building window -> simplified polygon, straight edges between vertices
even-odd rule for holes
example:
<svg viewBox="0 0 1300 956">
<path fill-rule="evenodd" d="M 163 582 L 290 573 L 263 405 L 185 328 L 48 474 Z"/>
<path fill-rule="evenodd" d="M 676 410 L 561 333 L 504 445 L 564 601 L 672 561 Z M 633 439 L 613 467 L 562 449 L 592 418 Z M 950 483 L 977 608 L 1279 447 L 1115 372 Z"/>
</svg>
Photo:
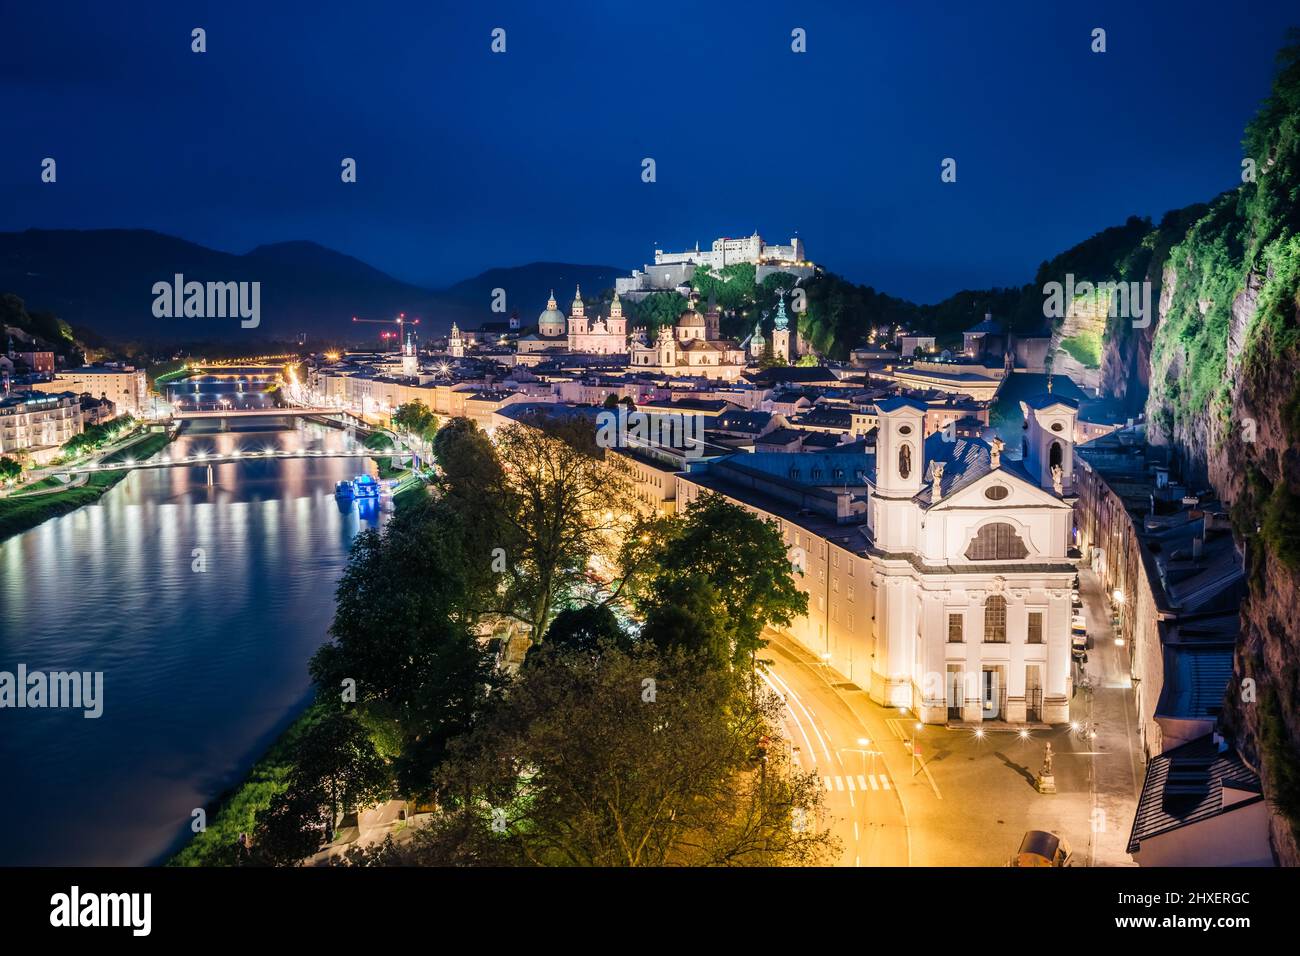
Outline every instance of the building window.
<svg viewBox="0 0 1300 956">
<path fill-rule="evenodd" d="M 994 522 L 981 527 L 966 551 L 965 557 L 970 560 L 992 560 L 1021 559 L 1027 556 L 1028 550 L 1012 525 L 1005 522 Z"/>
<path fill-rule="evenodd" d="M 898 455 L 898 469 L 900 478 L 905 480 L 909 478 L 911 469 L 911 456 L 910 445 L 905 443 L 900 447 Z"/>
<path fill-rule="evenodd" d="M 948 643 L 960 643 L 964 641 L 963 630 L 963 616 L 959 613 L 950 613 L 948 616 Z"/>
<path fill-rule="evenodd" d="M 1028 615 L 1027 638 L 1027 643 L 1032 644 L 1043 644 L 1043 613 L 1040 611 L 1031 611 Z"/>
<path fill-rule="evenodd" d="M 1006 600 L 1000 595 L 991 595 L 985 600 L 984 611 L 984 643 L 1006 643 Z"/>
</svg>

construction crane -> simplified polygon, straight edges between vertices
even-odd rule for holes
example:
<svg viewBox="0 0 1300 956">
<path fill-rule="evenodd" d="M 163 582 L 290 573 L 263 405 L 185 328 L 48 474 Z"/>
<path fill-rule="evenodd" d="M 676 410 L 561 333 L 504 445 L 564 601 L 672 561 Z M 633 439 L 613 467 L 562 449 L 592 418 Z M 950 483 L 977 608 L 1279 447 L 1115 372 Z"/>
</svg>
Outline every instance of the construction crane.
<svg viewBox="0 0 1300 956">
<path fill-rule="evenodd" d="M 355 323 L 367 323 L 389 325 L 395 324 L 399 327 L 397 333 L 380 332 L 380 339 L 396 338 L 400 340 L 403 336 L 403 326 L 410 325 L 418 325 L 420 321 L 418 318 L 407 318 L 405 313 L 400 313 L 395 319 L 378 320 L 353 316 L 351 320 Z"/>
</svg>

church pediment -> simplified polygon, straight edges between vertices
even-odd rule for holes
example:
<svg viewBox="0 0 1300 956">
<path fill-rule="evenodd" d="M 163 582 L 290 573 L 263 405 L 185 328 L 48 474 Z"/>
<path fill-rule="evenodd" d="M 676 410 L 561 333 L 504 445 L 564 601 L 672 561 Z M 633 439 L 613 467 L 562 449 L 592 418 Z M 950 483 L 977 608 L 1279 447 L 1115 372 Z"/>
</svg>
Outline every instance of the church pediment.
<svg viewBox="0 0 1300 956">
<path fill-rule="evenodd" d="M 1070 509 L 1070 506 L 1050 492 L 1040 488 L 1015 470 L 1003 468 L 987 472 L 943 497 L 941 501 L 929 504 L 929 510 L 962 510 L 975 508 L 988 510 L 1032 508 Z"/>
</svg>

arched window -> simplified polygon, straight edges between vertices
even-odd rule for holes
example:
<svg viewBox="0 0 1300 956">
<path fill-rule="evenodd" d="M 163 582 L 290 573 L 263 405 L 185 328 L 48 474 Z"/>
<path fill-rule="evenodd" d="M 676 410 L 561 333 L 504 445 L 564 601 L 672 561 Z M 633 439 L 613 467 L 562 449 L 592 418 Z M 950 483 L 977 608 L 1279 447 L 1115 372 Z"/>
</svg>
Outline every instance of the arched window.
<svg viewBox="0 0 1300 956">
<path fill-rule="evenodd" d="M 1007 619 L 1005 599 L 1000 595 L 995 594 L 987 597 L 984 606 L 984 643 L 1006 643 L 1006 625 Z"/>
<path fill-rule="evenodd" d="M 1005 522 L 993 522 L 980 528 L 967 549 L 965 557 L 971 561 L 1021 559 L 1027 556 L 1028 550 L 1012 525 Z"/>
<path fill-rule="evenodd" d="M 911 453 L 909 444 L 904 443 L 899 449 L 898 458 L 898 469 L 900 478 L 905 479 L 909 479 L 911 468 Z"/>
<path fill-rule="evenodd" d="M 1062 466 L 1062 447 L 1060 441 L 1053 441 L 1049 450 L 1049 467 Z"/>
</svg>

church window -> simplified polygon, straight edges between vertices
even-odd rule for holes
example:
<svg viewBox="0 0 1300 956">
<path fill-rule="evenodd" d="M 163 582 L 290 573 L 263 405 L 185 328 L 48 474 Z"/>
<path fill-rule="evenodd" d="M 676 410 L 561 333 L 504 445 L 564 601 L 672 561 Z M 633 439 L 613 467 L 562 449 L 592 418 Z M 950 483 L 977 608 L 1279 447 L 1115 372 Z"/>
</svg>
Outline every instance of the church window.
<svg viewBox="0 0 1300 956">
<path fill-rule="evenodd" d="M 997 594 L 988 596 L 985 602 L 984 609 L 984 643 L 1006 643 L 1006 601 L 1002 596 Z"/>
<path fill-rule="evenodd" d="M 993 522 L 980 528 L 967 549 L 965 557 L 970 560 L 1013 560 L 1025 558 L 1028 553 L 1026 546 L 1011 524 L 1004 522 Z"/>
<path fill-rule="evenodd" d="M 1061 443 L 1058 441 L 1053 441 L 1049 453 L 1049 467 L 1061 466 L 1063 456 Z"/>
<path fill-rule="evenodd" d="M 950 613 L 948 616 L 948 643 L 960 643 L 964 641 L 963 628 L 963 616 L 959 613 Z"/>
<path fill-rule="evenodd" d="M 900 478 L 905 479 L 909 479 L 911 468 L 911 452 L 909 444 L 903 444 L 900 448 L 898 455 L 898 469 Z"/>
<path fill-rule="evenodd" d="M 1027 643 L 1032 644 L 1043 644 L 1043 612 L 1039 611 L 1032 611 L 1028 614 L 1027 637 Z"/>
</svg>

